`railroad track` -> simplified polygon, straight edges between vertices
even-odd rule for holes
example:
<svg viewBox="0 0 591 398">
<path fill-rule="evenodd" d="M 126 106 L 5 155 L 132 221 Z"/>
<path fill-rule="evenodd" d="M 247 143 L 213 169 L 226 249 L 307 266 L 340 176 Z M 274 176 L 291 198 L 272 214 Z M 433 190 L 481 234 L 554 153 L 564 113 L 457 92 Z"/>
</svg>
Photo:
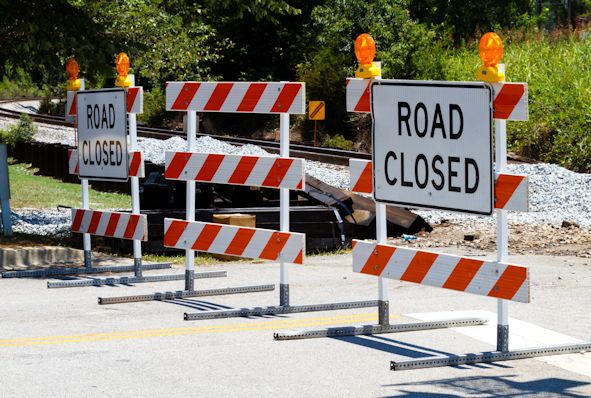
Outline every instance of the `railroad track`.
<svg viewBox="0 0 591 398">
<path fill-rule="evenodd" d="M 291 143 L 290 146 L 290 152 L 291 156 L 331 164 L 349 166 L 349 159 L 360 159 L 371 160 L 371 153 L 366 153 L 330 148 L 316 147 L 300 144 Z M 197 133 L 197 137 L 209 136 L 221 141 L 229 143 L 238 146 L 250 144 L 258 146 L 266 150 L 271 153 L 279 153 L 280 146 L 279 142 L 269 140 L 253 139 L 238 137 L 215 136 L 202 133 Z M 174 137 L 185 137 L 183 130 L 173 130 L 161 128 L 156 128 L 138 124 L 137 131 L 140 137 L 152 138 L 165 140 Z M 35 122 L 62 126 L 73 127 L 72 123 L 66 122 L 62 116 L 41 115 L 31 113 L 30 115 Z M 41 98 L 22 98 L 20 99 L 0 100 L 0 116 L 18 119 L 21 112 L 3 108 L 1 104 L 37 100 Z M 512 154 L 508 154 L 507 159 L 512 163 L 537 163 L 537 161 L 518 155 Z"/>
<path fill-rule="evenodd" d="M 330 148 L 315 147 L 307 145 L 291 143 L 290 146 L 290 152 L 291 156 L 337 165 L 349 165 L 349 159 L 364 159 L 371 160 L 371 154 Z M 237 137 L 214 136 L 202 133 L 197 133 L 197 137 L 210 136 L 218 140 L 239 146 L 248 144 L 258 146 L 272 153 L 279 153 L 280 146 L 279 142 L 268 140 L 253 139 Z M 184 131 L 179 130 L 174 130 L 150 127 L 144 125 L 138 124 L 137 130 L 138 136 L 165 140 L 174 137 L 185 137 Z M 73 127 L 72 123 L 66 122 L 62 116 L 41 115 L 31 113 L 30 116 L 35 122 L 68 127 Z M 0 100 L 0 116 L 16 119 L 20 117 L 21 112 L 3 108 L 2 105 L 11 102 L 20 102 L 33 100 L 30 98 L 24 99 Z"/>
</svg>

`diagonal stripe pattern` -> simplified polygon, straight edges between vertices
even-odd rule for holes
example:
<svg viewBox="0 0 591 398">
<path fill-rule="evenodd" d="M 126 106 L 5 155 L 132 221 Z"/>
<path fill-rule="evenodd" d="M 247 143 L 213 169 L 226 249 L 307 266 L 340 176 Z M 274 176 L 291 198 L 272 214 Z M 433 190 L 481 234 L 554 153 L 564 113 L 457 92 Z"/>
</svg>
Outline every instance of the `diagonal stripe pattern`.
<svg viewBox="0 0 591 398">
<path fill-rule="evenodd" d="M 143 113 L 143 87 L 138 86 L 134 87 L 130 87 L 126 89 L 126 101 L 127 113 L 139 114 Z"/>
<path fill-rule="evenodd" d="M 71 228 L 72 232 L 81 233 L 88 233 L 94 235 L 132 240 L 140 240 L 147 241 L 147 217 L 144 215 L 140 215 L 118 212 L 111 212 L 80 209 L 72 209 L 72 224 Z"/>
<path fill-rule="evenodd" d="M 528 267 L 438 253 L 356 240 L 353 246 L 353 271 L 360 273 L 442 288 L 491 297 L 527 303 L 530 299 L 529 292 L 529 274 Z"/>
<path fill-rule="evenodd" d="M 493 115 L 493 119 L 508 120 L 517 120 L 524 121 L 528 120 L 528 88 L 527 83 L 493 83 L 494 99 L 493 106 L 494 110 Z M 371 113 L 370 96 L 370 87 L 372 80 L 368 79 L 348 78 L 346 82 L 346 106 L 347 112 L 364 113 Z"/>
<path fill-rule="evenodd" d="M 173 248 L 206 252 L 210 253 L 232 255 L 247 258 L 255 258 L 299 264 L 303 264 L 303 258 L 305 251 L 305 235 L 300 233 L 286 232 L 281 232 L 265 229 L 243 227 L 221 224 L 198 222 L 191 222 L 182 220 L 165 218 L 164 222 L 165 226 L 164 246 Z"/>
<path fill-rule="evenodd" d="M 165 178 L 174 180 L 206 182 L 224 184 L 254 186 L 274 188 L 283 188 L 299 190 L 304 189 L 305 167 L 304 160 L 295 158 L 282 158 L 265 156 L 229 155 L 186 152 L 166 152 L 165 157 Z"/>
<path fill-rule="evenodd" d="M 145 178 L 145 171 L 143 153 L 138 151 L 129 152 L 129 176 L 134 177 Z M 68 149 L 68 161 L 69 173 L 75 175 L 79 174 L 78 151 L 77 149 Z"/>
<path fill-rule="evenodd" d="M 224 112 L 235 113 L 257 113 L 270 114 L 282 113 L 305 114 L 305 84 L 297 82 L 166 82 L 166 110 L 173 111 Z"/>
<path fill-rule="evenodd" d="M 528 92 L 526 83 L 493 83 L 492 85 L 494 93 L 493 108 L 494 109 L 493 116 L 494 119 L 509 120 L 519 120 L 524 121 L 528 120 Z"/>
<path fill-rule="evenodd" d="M 346 81 L 346 106 L 347 112 L 366 113 L 371 112 L 370 105 L 370 87 L 371 79 L 349 78 Z"/>
<path fill-rule="evenodd" d="M 529 211 L 529 196 L 528 177 L 524 175 L 517 175 L 502 173 L 497 173 L 494 186 L 495 204 L 495 208 L 504 210 L 525 212 Z M 354 192 L 371 194 L 373 191 L 373 174 L 371 161 L 350 159 L 349 164 L 350 185 L 350 190 Z"/>
</svg>

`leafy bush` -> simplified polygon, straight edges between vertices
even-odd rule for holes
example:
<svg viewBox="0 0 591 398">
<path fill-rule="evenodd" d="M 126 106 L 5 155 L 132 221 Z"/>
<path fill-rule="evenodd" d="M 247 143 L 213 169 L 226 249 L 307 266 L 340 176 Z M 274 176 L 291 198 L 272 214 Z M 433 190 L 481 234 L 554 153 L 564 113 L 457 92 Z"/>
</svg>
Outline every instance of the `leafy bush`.
<svg viewBox="0 0 591 398">
<path fill-rule="evenodd" d="M 8 145 L 13 147 L 19 142 L 28 142 L 32 141 L 33 137 L 37 130 L 30 116 L 22 113 L 18 124 L 10 126 L 7 130 L 0 130 L 0 142 Z"/>
<path fill-rule="evenodd" d="M 325 147 L 342 149 L 347 150 L 351 150 L 353 147 L 353 142 L 344 138 L 342 134 L 337 134 L 332 136 L 328 135 L 323 136 L 321 142 L 321 146 Z"/>
<path fill-rule="evenodd" d="M 588 132 L 591 128 L 591 89 L 587 86 L 591 78 L 591 47 L 589 41 L 568 31 L 556 31 L 550 34 L 541 33 L 525 35 L 518 32 L 504 34 L 505 52 L 503 60 L 507 69 L 506 77 L 510 81 L 527 82 L 529 95 L 529 120 L 525 122 L 511 121 L 507 123 L 508 141 L 509 149 L 523 155 L 546 162 L 555 163 L 576 171 L 591 172 L 591 136 Z M 473 74 L 480 62 L 476 43 L 459 49 L 445 52 L 443 61 L 446 80 L 474 80 Z"/>
<path fill-rule="evenodd" d="M 138 114 L 138 121 L 145 123 L 152 126 L 162 126 L 166 117 L 165 106 L 165 96 L 163 91 L 160 88 L 156 87 L 149 91 L 144 91 L 143 113 Z"/>
<path fill-rule="evenodd" d="M 42 114 L 52 115 L 59 116 L 63 116 L 65 113 L 65 103 L 63 100 L 53 101 L 53 96 L 47 95 L 43 97 L 40 103 L 38 111 Z"/>
<path fill-rule="evenodd" d="M 19 97 L 30 97 L 39 95 L 39 90 L 30 77 L 22 68 L 13 68 L 10 64 L 5 64 L 3 68 L 6 72 L 2 79 L 0 82 L 0 99 L 7 99 Z"/>
<path fill-rule="evenodd" d="M 360 33 L 370 32 L 377 44 L 376 60 L 383 61 L 382 75 L 386 78 L 416 79 L 429 75 L 441 74 L 440 59 L 435 51 L 437 47 L 433 46 L 434 33 L 424 26 L 410 19 L 406 0 L 370 0 L 362 2 L 354 2 L 338 0 L 330 0 L 314 8 L 308 28 L 308 32 L 305 61 L 298 65 L 297 70 L 298 79 L 306 82 L 306 89 L 309 99 L 326 100 L 326 113 L 331 116 L 325 123 L 326 131 L 338 131 L 351 139 L 354 135 L 354 128 L 344 129 L 343 120 L 349 120 L 345 105 L 345 78 L 354 76 L 357 63 L 354 53 L 354 40 Z"/>
</svg>

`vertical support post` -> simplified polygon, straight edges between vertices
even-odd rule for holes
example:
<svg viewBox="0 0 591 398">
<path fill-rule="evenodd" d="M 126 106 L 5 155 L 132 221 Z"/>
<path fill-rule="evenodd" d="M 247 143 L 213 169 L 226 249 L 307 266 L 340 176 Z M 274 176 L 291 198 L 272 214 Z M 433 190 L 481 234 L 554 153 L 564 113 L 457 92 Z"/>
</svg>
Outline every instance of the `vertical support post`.
<svg viewBox="0 0 591 398">
<path fill-rule="evenodd" d="M 83 239 L 84 261 L 85 268 L 89 269 L 92 268 L 91 243 L 91 235 L 87 233 L 83 233 Z M 89 184 L 88 179 L 84 178 L 80 178 L 81 182 L 82 204 L 82 209 L 89 210 Z M 76 133 L 75 141 L 78 142 L 77 135 L 77 130 L 78 114 L 74 119 L 74 125 Z M 85 83 L 84 79 L 80 79 L 81 85 L 80 90 L 85 90 Z"/>
<path fill-rule="evenodd" d="M 498 299 L 497 306 L 497 351 L 506 352 L 509 350 L 509 335 L 508 312 L 508 300 Z M 496 173 L 501 173 L 505 171 L 507 162 L 506 127 L 506 120 L 495 120 L 495 151 Z M 505 210 L 496 210 L 497 216 L 497 262 L 506 262 L 508 259 L 508 229 L 507 214 Z M 505 68 L 503 64 L 499 64 L 499 68 L 505 73 Z"/>
<path fill-rule="evenodd" d="M 290 228 L 290 220 L 289 216 L 290 204 L 289 189 L 285 188 L 280 188 L 280 230 L 283 232 L 288 232 Z M 289 113 L 280 113 L 280 157 L 289 157 L 290 148 L 289 147 Z M 282 261 L 280 264 L 280 306 L 289 306 L 289 264 Z"/>
<path fill-rule="evenodd" d="M 130 142 L 129 151 L 132 152 L 137 151 L 137 122 L 135 113 L 128 113 L 129 144 Z M 142 276 L 142 256 L 141 241 L 137 239 L 133 241 L 134 269 L 134 275 L 140 279 Z M 131 189 L 132 210 L 132 214 L 140 214 L 139 193 L 139 178 L 135 176 L 130 177 Z M 132 83 L 131 87 L 135 86 L 135 75 L 128 75 Z"/>
<path fill-rule="evenodd" d="M 497 351 L 506 352 L 509 350 L 509 336 L 508 313 L 508 300 L 498 299 L 497 346 Z M 508 229 L 507 212 L 504 210 L 496 210 L 497 216 L 497 262 L 506 262 L 508 259 Z M 506 167 L 506 120 L 495 120 L 495 127 L 496 155 L 496 173 L 504 172 Z"/>
<path fill-rule="evenodd" d="M 380 325 L 389 325 L 389 312 L 388 289 L 388 284 L 386 279 L 380 276 L 378 279 L 378 321 Z M 376 202 L 376 239 L 378 243 L 387 243 L 387 228 L 386 207 L 385 203 Z"/>
<path fill-rule="evenodd" d="M 187 145 L 187 151 L 190 152 L 194 151 L 196 138 L 198 120 L 196 111 L 188 111 L 186 117 Z M 187 248 L 185 255 L 185 291 L 194 291 L 194 275 L 195 271 L 194 258 L 194 251 Z M 187 181 L 186 190 L 186 221 L 195 221 L 195 181 Z"/>
<path fill-rule="evenodd" d="M 378 279 L 378 323 L 385 326 L 389 325 L 389 308 L 388 285 L 388 280 L 380 276 Z M 387 215 L 386 204 L 376 202 L 376 239 L 377 243 L 387 243 Z M 381 62 L 375 62 L 380 71 L 380 75 L 375 78 L 375 80 L 381 80 Z"/>
<path fill-rule="evenodd" d="M 2 228 L 4 236 L 12 236 L 12 232 L 11 213 L 9 199 L 10 201 L 10 189 L 8 169 L 8 161 L 7 144 L 0 144 L 0 197 L 2 216 Z"/>
</svg>

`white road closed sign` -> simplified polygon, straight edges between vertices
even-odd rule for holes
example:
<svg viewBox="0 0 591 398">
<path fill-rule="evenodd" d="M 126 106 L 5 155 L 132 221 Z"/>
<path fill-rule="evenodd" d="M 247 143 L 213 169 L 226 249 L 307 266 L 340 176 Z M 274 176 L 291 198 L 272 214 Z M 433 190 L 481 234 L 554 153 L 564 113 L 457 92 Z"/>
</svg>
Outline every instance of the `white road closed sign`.
<svg viewBox="0 0 591 398">
<path fill-rule="evenodd" d="M 126 95 L 124 89 L 107 89 L 103 90 L 80 91 L 77 95 L 78 139 L 78 153 L 79 177 L 91 180 L 105 180 L 126 181 L 128 177 L 127 124 L 126 115 Z"/>
<path fill-rule="evenodd" d="M 373 140 L 374 196 L 376 201 L 395 204 L 400 206 L 438 209 L 479 214 L 492 214 L 494 206 L 493 197 L 492 136 L 492 89 L 484 83 L 403 81 L 399 80 L 381 80 L 373 83 L 371 89 L 371 109 L 373 121 Z"/>
</svg>

